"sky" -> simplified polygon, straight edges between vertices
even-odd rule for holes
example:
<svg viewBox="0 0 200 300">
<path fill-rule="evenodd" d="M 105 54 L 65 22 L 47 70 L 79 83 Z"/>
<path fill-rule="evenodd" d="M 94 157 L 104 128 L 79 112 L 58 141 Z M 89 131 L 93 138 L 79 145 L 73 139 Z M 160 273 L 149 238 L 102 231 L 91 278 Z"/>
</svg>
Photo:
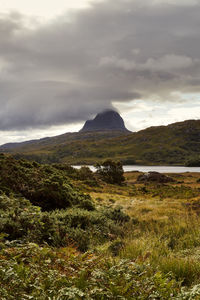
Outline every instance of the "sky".
<svg viewBox="0 0 200 300">
<path fill-rule="evenodd" d="M 36 0 L 32 1 L 22 0 L 0 0 L 0 144 L 15 142 L 55 135 L 80 130 L 85 120 L 92 118 L 98 113 L 106 109 L 117 109 L 124 119 L 128 130 L 137 131 L 151 126 L 164 125 L 189 119 L 199 119 L 200 109 L 200 0 L 78 0 Z"/>
</svg>

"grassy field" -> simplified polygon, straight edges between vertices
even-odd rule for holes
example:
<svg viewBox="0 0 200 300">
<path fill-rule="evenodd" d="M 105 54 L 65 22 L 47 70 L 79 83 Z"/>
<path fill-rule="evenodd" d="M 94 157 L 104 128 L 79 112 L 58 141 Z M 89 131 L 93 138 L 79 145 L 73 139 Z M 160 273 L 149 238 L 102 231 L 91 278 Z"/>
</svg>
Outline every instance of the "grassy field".
<svg viewBox="0 0 200 300">
<path fill-rule="evenodd" d="M 137 184 L 137 178 L 140 172 L 126 173 L 126 186 L 119 187 L 115 187 L 107 185 L 90 193 L 97 203 L 101 205 L 122 206 L 124 210 L 132 219 L 132 225 L 127 228 L 126 232 L 126 236 L 123 240 L 117 254 L 122 258 L 127 258 L 139 263 L 146 263 L 151 265 L 155 269 L 167 274 L 171 272 L 177 280 L 188 286 L 199 283 L 200 277 L 200 266 L 199 262 L 200 248 L 200 200 L 199 196 L 200 190 L 200 183 L 196 181 L 200 178 L 200 174 L 196 173 L 172 174 L 168 174 L 176 180 L 174 184 L 157 184 L 153 183 L 143 184 Z"/>
<path fill-rule="evenodd" d="M 78 192 L 80 202 L 88 194 L 87 199 L 91 200 L 83 208 L 79 202 L 61 210 L 41 211 L 39 207 L 35 206 L 15 193 L 1 191 L 0 202 L 1 219 L 0 224 L 0 280 L 1 284 L 0 299 L 14 299 L 18 300 L 27 299 L 45 300 L 76 299 L 114 299 L 200 299 L 200 175 L 199 173 L 167 174 L 176 181 L 167 184 L 155 183 L 137 183 L 137 177 L 142 173 L 136 172 L 126 173 L 124 185 L 111 185 L 88 175 L 87 179 L 77 171 L 71 172 L 69 178 L 64 180 L 64 186 L 68 185 Z M 32 178 L 37 169 L 37 177 L 43 171 L 65 177 L 69 169 L 58 171 L 59 166 L 50 168 L 37 165 L 26 165 L 23 160 L 23 168 L 28 167 Z M 20 162 L 11 161 L 15 166 L 15 170 L 22 167 Z M 33 189 L 30 181 L 29 190 Z M 1 163 L 1 173 L 4 170 Z M 20 187 L 25 183 L 20 181 Z"/>
</svg>

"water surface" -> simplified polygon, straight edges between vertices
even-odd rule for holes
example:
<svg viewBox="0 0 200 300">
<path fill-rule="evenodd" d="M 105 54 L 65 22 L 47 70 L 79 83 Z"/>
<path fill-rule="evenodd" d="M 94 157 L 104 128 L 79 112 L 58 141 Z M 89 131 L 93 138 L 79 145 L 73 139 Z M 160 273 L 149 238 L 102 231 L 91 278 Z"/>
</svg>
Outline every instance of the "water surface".
<svg viewBox="0 0 200 300">
<path fill-rule="evenodd" d="M 125 172 L 136 171 L 147 172 L 152 171 L 156 171 L 160 173 L 176 173 L 193 172 L 200 172 L 200 167 L 193 167 L 175 166 L 152 166 L 134 165 L 124 165 L 123 168 Z M 95 167 L 90 165 L 86 165 L 93 171 L 96 171 Z M 72 166 L 75 168 L 81 168 L 81 166 Z"/>
</svg>

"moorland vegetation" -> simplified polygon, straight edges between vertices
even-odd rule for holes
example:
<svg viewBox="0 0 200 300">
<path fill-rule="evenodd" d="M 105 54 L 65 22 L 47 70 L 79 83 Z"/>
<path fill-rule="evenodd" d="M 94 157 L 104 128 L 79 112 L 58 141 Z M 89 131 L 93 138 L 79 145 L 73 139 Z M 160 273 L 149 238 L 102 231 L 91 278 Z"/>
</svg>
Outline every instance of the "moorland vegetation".
<svg viewBox="0 0 200 300">
<path fill-rule="evenodd" d="M 200 177 L 199 173 L 168 174 L 173 180 L 168 182 L 150 181 L 142 182 L 138 179 L 142 173 L 134 172 L 122 174 L 124 179 L 116 183 L 108 181 L 112 173 L 108 177 L 108 172 L 114 168 L 108 168 L 108 163 L 99 165 L 102 172 L 93 173 L 87 168 L 75 169 L 66 164 L 58 163 L 51 165 L 42 165 L 24 160 L 16 160 L 11 156 L 1 154 L 0 159 L 0 281 L 0 300 L 16 300 L 29 299 L 44 300 L 85 299 L 89 300 L 124 299 L 200 299 L 200 200 L 199 196 L 200 188 Z M 112 162 L 116 170 L 121 172 L 121 164 Z"/>
</svg>

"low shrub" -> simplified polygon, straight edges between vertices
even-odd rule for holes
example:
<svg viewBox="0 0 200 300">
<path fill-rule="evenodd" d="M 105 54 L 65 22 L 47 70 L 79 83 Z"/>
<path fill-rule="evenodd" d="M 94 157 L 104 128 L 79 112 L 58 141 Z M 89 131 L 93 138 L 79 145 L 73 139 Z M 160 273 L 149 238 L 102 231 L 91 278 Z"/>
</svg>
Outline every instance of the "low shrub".
<svg viewBox="0 0 200 300">
<path fill-rule="evenodd" d="M 44 210 L 50 210 L 66 208 L 77 205 L 78 206 L 86 208 L 87 207 L 91 210 L 93 205 L 90 196 L 82 193 L 75 188 L 71 183 L 67 175 L 69 170 L 62 170 L 60 165 L 60 169 L 47 165 L 42 165 L 24 160 L 16 160 L 12 157 L 8 156 L 3 156 L 3 158 L 0 157 L 1 176 L 0 177 L 0 189 L 8 195 L 13 192 L 22 196 L 31 201 L 34 205 L 39 206 Z"/>
<path fill-rule="evenodd" d="M 123 228 L 119 224 L 118 219 L 112 215 L 111 210 L 106 213 L 107 209 L 101 210 L 88 210 L 80 208 L 73 208 L 65 210 L 57 210 L 49 212 L 42 212 L 40 208 L 32 205 L 28 200 L 22 198 L 8 197 L 4 195 L 0 195 L 0 213 L 1 217 L 0 222 L 0 231 L 6 235 L 6 239 L 10 241 L 15 240 L 20 240 L 24 242 L 36 242 L 40 244 L 46 243 L 56 247 L 62 247 L 73 243 L 80 251 L 86 251 L 90 246 L 104 242 L 110 238 L 110 235 L 120 236 L 123 232 Z M 124 223 L 126 221 L 125 214 L 122 214 Z"/>
<path fill-rule="evenodd" d="M 95 176 L 95 174 L 91 171 L 89 167 L 83 166 L 79 169 L 74 168 L 66 164 L 53 164 L 54 167 L 59 170 L 63 171 L 68 177 L 73 179 L 74 180 L 78 180 L 82 181 L 87 185 L 93 187 L 98 186 L 98 182 Z"/>
<path fill-rule="evenodd" d="M 130 218 L 127 214 L 123 212 L 122 207 L 118 206 L 117 207 L 111 208 L 102 208 L 102 210 L 106 216 L 119 224 L 125 223 L 129 221 L 130 219 Z"/>
<path fill-rule="evenodd" d="M 79 255 L 71 248 L 54 251 L 46 247 L 42 248 L 34 244 L 28 244 L 21 248 L 13 248 L 2 250 L 0 253 L 1 260 L 0 269 L 0 280 L 1 284 L 0 295 L 1 300 L 42 299 L 83 299 L 94 300 L 99 299 L 104 300 L 111 299 L 160 299 L 164 300 L 173 299 L 177 299 L 179 291 L 179 284 L 177 284 L 170 274 L 164 275 L 160 272 L 152 272 L 148 266 L 135 264 L 129 260 L 118 260 L 106 259 L 89 254 L 85 255 Z"/>
<path fill-rule="evenodd" d="M 125 245 L 123 241 L 121 239 L 117 239 L 111 243 L 108 249 L 112 254 L 112 255 L 117 256 L 118 256 L 120 252 L 124 246 Z"/>
</svg>

